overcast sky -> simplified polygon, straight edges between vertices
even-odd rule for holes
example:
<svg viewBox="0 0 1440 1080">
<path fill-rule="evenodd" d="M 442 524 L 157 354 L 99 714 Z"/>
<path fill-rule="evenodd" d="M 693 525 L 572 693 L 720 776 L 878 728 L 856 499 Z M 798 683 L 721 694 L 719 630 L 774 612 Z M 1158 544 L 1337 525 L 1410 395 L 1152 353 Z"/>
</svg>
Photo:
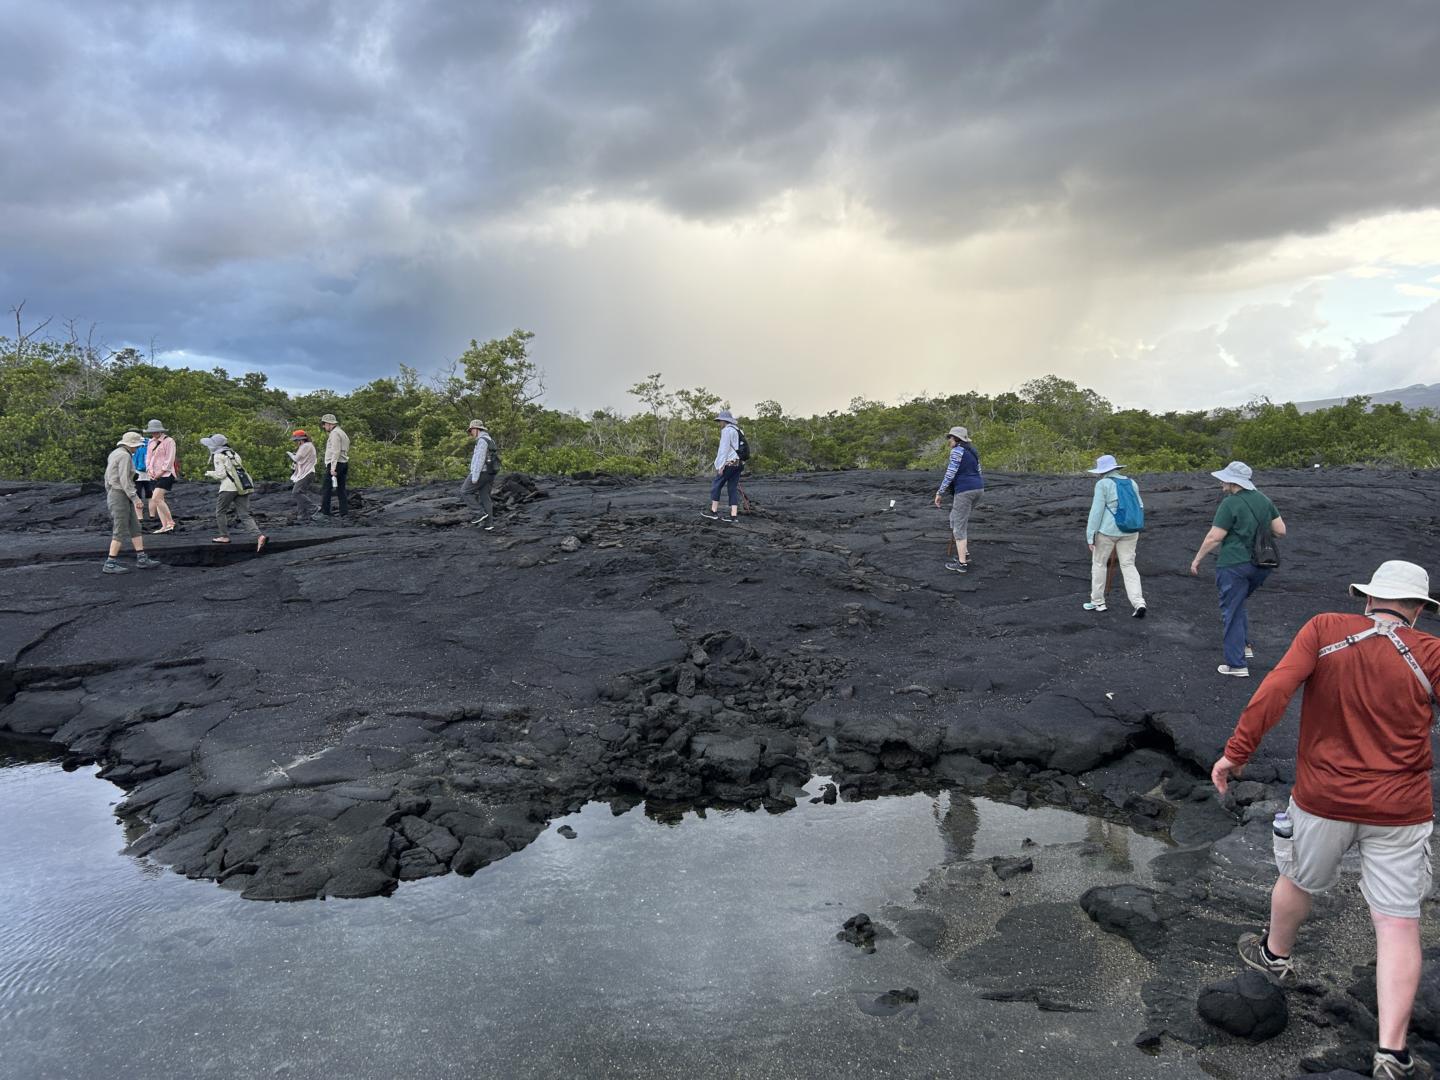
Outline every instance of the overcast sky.
<svg viewBox="0 0 1440 1080">
<path fill-rule="evenodd" d="M 419 0 L 254 3 L 0 0 L 0 307 L 94 323 L 110 345 L 155 343 L 166 362 L 264 371 L 288 389 L 348 388 L 409 364 L 431 372 L 475 339 L 531 329 L 553 406 L 631 406 L 624 389 L 655 370 L 672 386 L 706 385 L 743 410 L 772 397 L 794 413 L 842 407 L 852 398 L 1006 389 L 1051 372 L 1094 387 L 1119 403 L 1180 408 L 1329 396 L 1440 380 L 1440 12 L 1430 1 L 962 2 L 423 2 Z"/>
</svg>

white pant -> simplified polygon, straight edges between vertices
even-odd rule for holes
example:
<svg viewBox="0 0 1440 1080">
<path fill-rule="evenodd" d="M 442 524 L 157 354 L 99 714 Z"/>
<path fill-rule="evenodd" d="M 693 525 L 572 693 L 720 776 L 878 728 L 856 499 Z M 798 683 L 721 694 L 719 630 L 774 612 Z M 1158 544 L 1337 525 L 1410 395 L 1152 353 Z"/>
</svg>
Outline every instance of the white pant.
<svg viewBox="0 0 1440 1080">
<path fill-rule="evenodd" d="M 1097 532 L 1095 536 L 1092 563 L 1091 601 L 1096 604 L 1104 604 L 1108 567 L 1112 551 L 1117 554 L 1126 593 L 1131 606 L 1137 608 L 1146 606 L 1143 596 L 1140 577 L 1135 562 L 1139 533 L 1133 533 L 1116 537 Z"/>
</svg>

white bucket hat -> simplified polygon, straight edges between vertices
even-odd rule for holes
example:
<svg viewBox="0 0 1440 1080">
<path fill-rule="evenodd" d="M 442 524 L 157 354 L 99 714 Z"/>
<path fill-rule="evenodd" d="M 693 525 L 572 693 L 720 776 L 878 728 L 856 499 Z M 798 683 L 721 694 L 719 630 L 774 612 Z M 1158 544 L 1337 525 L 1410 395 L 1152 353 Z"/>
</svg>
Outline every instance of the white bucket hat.
<svg viewBox="0 0 1440 1080">
<path fill-rule="evenodd" d="M 215 451 L 228 447 L 228 441 L 225 435 L 217 433 L 207 438 L 201 438 L 200 443 L 208 449 Z"/>
<path fill-rule="evenodd" d="M 1423 567 L 1407 561 L 1391 560 L 1380 564 L 1367 584 L 1353 583 L 1348 587 L 1352 596 L 1363 596 L 1381 600 L 1419 600 L 1432 609 L 1440 608 L 1440 604 L 1431 598 L 1428 572 Z"/>
<path fill-rule="evenodd" d="M 1252 480 L 1253 470 L 1244 462 L 1232 461 L 1222 470 L 1214 471 L 1209 475 L 1225 483 L 1232 483 L 1248 490 L 1255 490 L 1255 486 Z"/>
<path fill-rule="evenodd" d="M 124 433 L 116 445 L 131 449 L 137 448 L 142 444 L 146 442 L 145 438 L 137 431 L 132 430 Z"/>
<path fill-rule="evenodd" d="M 1119 464 L 1114 456 L 1109 454 L 1098 456 L 1094 467 L 1087 471 L 1093 475 L 1100 475 L 1124 468 Z"/>
<path fill-rule="evenodd" d="M 735 418 L 730 409 L 724 409 L 717 412 L 713 418 L 717 421 L 728 423 L 735 423 Z"/>
<path fill-rule="evenodd" d="M 970 442 L 970 434 L 967 427 L 957 425 L 951 428 L 947 433 L 947 437 L 953 437 L 961 441 L 966 442 Z"/>
</svg>

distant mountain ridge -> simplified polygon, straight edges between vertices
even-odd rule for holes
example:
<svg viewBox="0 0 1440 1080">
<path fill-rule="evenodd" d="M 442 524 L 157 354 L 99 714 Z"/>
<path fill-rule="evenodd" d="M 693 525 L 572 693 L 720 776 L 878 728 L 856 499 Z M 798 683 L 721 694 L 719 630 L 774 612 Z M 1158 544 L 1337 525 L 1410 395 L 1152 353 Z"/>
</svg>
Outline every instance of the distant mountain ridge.
<svg viewBox="0 0 1440 1080">
<path fill-rule="evenodd" d="M 1417 383 L 1406 387 L 1376 393 L 1368 395 L 1373 404 L 1385 404 L 1398 403 L 1408 409 L 1430 408 L 1440 413 L 1440 383 L 1432 384 Z M 1305 413 L 1344 404 L 1348 398 L 1338 397 L 1333 398 L 1299 402 L 1294 403 L 1300 412 Z"/>
</svg>

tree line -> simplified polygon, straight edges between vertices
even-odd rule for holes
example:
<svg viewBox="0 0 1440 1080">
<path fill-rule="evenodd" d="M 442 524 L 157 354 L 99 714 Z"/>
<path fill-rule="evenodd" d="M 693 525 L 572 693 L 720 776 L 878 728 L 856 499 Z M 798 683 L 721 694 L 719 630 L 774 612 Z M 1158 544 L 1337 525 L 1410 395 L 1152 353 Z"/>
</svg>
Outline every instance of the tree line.
<svg viewBox="0 0 1440 1080">
<path fill-rule="evenodd" d="M 327 390 L 295 395 L 270 386 L 264 373 L 162 367 L 134 349 L 107 350 L 71 332 L 67 339 L 20 333 L 0 338 L 0 477 L 73 482 L 96 480 L 118 435 L 158 416 L 178 438 L 182 478 L 199 479 L 209 464 L 198 438 L 221 431 L 239 448 L 256 479 L 288 477 L 292 429 L 316 430 L 322 413 L 335 412 L 352 438 L 352 485 L 399 485 L 464 476 L 471 451 L 465 428 L 470 417 L 483 417 L 500 443 L 505 469 L 551 475 L 691 475 L 708 470 L 714 447 L 713 410 L 728 403 L 708 388 L 669 389 L 658 372 L 630 388 L 633 411 L 561 412 L 544 406 L 542 373 L 530 354 L 533 333 L 522 330 L 483 343 L 475 341 L 435 378 L 407 366 L 343 395 Z M 945 459 L 943 432 L 956 423 L 969 427 L 988 471 L 1076 473 L 1102 452 L 1114 453 L 1134 472 L 1209 469 L 1236 458 L 1261 468 L 1360 464 L 1379 467 L 1432 468 L 1440 464 L 1440 421 L 1431 411 L 1372 404 L 1363 396 L 1313 413 L 1265 400 L 1242 408 L 1160 413 L 1115 407 L 1103 397 L 1068 380 L 1048 375 L 1001 394 L 969 393 L 888 403 L 855 398 L 847 409 L 801 417 L 771 399 L 737 411 L 752 447 L 751 471 L 941 468 Z"/>
</svg>

